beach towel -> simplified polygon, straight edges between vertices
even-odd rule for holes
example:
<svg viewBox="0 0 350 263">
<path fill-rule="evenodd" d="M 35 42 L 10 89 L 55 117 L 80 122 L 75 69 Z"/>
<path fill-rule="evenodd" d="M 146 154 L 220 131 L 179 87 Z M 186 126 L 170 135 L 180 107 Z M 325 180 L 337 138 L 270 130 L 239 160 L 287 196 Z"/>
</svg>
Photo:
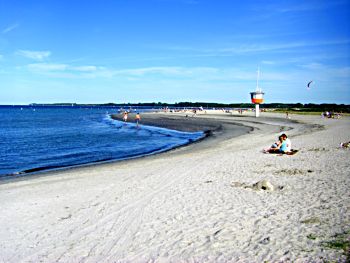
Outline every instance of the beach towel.
<svg viewBox="0 0 350 263">
<path fill-rule="evenodd" d="M 293 155 L 297 153 L 299 151 L 295 149 L 290 149 L 292 150 L 283 154 L 292 155 Z"/>
<path fill-rule="evenodd" d="M 274 152 L 270 152 L 263 150 L 263 153 L 274 154 L 279 155 L 277 156 L 288 155 L 292 155 L 296 154 L 299 150 L 293 149 L 290 150 L 292 151 L 284 152 L 280 152 L 278 151 Z"/>
</svg>

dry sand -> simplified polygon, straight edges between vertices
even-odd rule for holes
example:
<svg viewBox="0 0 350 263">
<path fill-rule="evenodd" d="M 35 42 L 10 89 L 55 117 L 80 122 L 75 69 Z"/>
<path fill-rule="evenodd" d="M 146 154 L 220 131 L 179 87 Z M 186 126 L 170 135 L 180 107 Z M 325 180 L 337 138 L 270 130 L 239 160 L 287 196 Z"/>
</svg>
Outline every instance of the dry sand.
<svg viewBox="0 0 350 263">
<path fill-rule="evenodd" d="M 349 240 L 350 220 L 350 180 L 349 149 L 339 149 L 339 143 L 349 141 L 350 117 L 334 120 L 311 116 L 292 115 L 292 120 L 286 120 L 283 115 L 263 113 L 257 120 L 248 114 L 242 116 L 226 114 L 220 112 L 193 117 L 221 123 L 209 139 L 161 154 L 132 160 L 57 171 L 29 177 L 3 181 L 0 185 L 0 262 L 262 262 L 305 262 L 346 261 L 346 252 L 332 247 L 330 242 L 336 239 Z M 269 146 L 282 131 L 286 132 L 299 152 L 295 156 L 264 154 L 260 150 Z M 249 186 L 264 179 L 274 185 L 275 191 L 256 190 Z M 250 133 L 241 136 L 231 135 L 233 123 L 247 126 Z M 178 123 L 183 121 L 181 114 L 153 114 L 153 118 L 175 118 Z"/>
</svg>

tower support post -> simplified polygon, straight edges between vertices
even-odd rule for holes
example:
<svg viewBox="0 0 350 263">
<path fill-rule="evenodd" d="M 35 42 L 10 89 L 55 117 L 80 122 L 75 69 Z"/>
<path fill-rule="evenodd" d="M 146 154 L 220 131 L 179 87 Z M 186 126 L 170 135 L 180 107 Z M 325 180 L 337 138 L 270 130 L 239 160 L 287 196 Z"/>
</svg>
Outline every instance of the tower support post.
<svg viewBox="0 0 350 263">
<path fill-rule="evenodd" d="M 260 113 L 259 104 L 255 104 L 255 117 L 259 117 Z"/>
</svg>

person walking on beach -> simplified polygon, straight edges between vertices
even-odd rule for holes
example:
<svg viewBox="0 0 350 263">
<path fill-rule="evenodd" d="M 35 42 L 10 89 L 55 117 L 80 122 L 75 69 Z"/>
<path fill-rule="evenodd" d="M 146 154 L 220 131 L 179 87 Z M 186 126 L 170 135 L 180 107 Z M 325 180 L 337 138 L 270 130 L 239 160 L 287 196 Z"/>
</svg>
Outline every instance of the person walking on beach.
<svg viewBox="0 0 350 263">
<path fill-rule="evenodd" d="M 138 126 L 141 119 L 140 115 L 138 112 L 135 117 L 135 121 L 137 125 Z"/>
</svg>

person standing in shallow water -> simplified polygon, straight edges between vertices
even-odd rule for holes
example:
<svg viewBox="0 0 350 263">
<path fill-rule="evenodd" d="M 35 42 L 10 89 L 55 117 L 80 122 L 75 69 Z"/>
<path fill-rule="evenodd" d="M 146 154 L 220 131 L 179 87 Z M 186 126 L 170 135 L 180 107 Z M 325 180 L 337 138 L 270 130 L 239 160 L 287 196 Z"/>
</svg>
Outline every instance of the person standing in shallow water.
<svg viewBox="0 0 350 263">
<path fill-rule="evenodd" d="M 126 111 L 124 112 L 123 121 L 126 122 L 127 122 L 128 114 Z"/>
<path fill-rule="evenodd" d="M 135 117 L 135 121 L 137 125 L 138 126 L 141 119 L 140 115 L 138 112 Z"/>
</svg>

